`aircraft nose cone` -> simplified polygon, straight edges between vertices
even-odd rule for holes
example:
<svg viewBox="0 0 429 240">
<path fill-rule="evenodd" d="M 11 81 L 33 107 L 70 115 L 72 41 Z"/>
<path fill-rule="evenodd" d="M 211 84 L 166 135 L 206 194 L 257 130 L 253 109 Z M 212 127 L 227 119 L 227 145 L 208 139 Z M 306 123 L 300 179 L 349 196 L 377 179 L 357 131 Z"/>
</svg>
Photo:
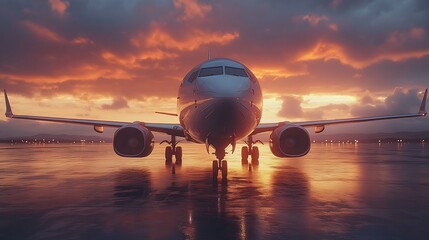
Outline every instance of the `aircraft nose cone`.
<svg viewBox="0 0 429 240">
<path fill-rule="evenodd" d="M 211 132 L 212 136 L 220 135 L 221 136 L 230 135 L 232 136 L 237 129 L 242 124 L 240 124 L 243 118 L 239 102 L 234 98 L 222 98 L 217 100 L 212 110 L 206 117 L 207 122 L 211 126 L 212 130 Z"/>
<path fill-rule="evenodd" d="M 206 77 L 198 79 L 197 83 L 197 87 L 199 91 L 214 94 L 218 96 L 229 97 L 239 96 L 249 90 L 251 86 L 249 79 L 245 77 L 227 76 L 209 76 L 211 77 Z"/>
</svg>

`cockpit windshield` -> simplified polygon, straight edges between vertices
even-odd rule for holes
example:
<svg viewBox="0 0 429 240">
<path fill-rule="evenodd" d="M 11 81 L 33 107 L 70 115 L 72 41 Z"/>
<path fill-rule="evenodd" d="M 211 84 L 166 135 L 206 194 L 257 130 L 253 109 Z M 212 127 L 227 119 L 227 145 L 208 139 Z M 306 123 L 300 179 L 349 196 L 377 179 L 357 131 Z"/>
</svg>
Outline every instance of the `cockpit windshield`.
<svg viewBox="0 0 429 240">
<path fill-rule="evenodd" d="M 244 77 L 248 77 L 248 76 L 245 70 L 241 68 L 238 68 L 225 66 L 225 73 L 226 75 L 230 75 Z"/>
<path fill-rule="evenodd" d="M 217 75 L 223 75 L 223 68 L 222 66 L 219 66 L 215 67 L 201 68 L 199 73 L 199 77 L 203 77 Z"/>
</svg>

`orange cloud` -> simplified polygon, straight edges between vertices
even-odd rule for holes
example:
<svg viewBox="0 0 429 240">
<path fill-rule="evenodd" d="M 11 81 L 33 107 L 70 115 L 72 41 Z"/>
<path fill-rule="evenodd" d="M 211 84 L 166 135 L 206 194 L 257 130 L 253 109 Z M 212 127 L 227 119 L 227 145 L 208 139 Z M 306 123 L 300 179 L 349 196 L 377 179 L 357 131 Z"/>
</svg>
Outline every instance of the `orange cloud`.
<svg viewBox="0 0 429 240">
<path fill-rule="evenodd" d="M 351 65 L 355 68 L 360 69 L 380 61 L 384 60 L 397 61 L 401 61 L 406 59 L 415 58 L 420 58 L 429 55 L 429 50 L 410 50 L 401 52 L 389 49 L 384 46 L 380 46 L 378 53 L 366 59 L 355 59 L 347 55 L 344 48 L 339 44 L 327 42 L 320 41 L 311 49 L 305 52 L 298 57 L 296 61 L 301 61 L 322 60 L 326 61 L 332 59 L 336 59 L 345 64 Z"/>
<path fill-rule="evenodd" d="M 345 54 L 344 56 L 343 50 L 340 46 L 332 43 L 318 42 L 314 48 L 307 52 L 306 52 L 297 59 L 299 61 L 314 60 L 321 59 L 325 60 L 334 59 L 338 59 L 342 60 L 346 59 Z"/>
<path fill-rule="evenodd" d="M 95 43 L 91 40 L 87 38 L 80 36 L 77 37 L 71 40 L 70 41 L 53 31 L 46 27 L 36 23 L 29 21 L 22 21 L 22 25 L 26 27 L 28 29 L 34 34 L 40 38 L 53 42 L 60 43 L 67 43 L 75 45 L 84 45 L 93 44 Z"/>
<path fill-rule="evenodd" d="M 62 37 L 53 31 L 43 26 L 30 21 L 22 21 L 22 23 L 23 25 L 37 36 L 41 38 L 45 39 L 49 41 L 56 42 L 66 42 L 66 40 Z"/>
<path fill-rule="evenodd" d="M 280 77 L 284 77 L 297 76 L 306 74 L 306 71 L 290 70 L 286 69 L 283 67 L 259 67 L 257 66 L 251 69 L 254 74 L 258 79 L 263 80 L 264 77 L 273 77 L 275 78 Z"/>
<path fill-rule="evenodd" d="M 187 20 L 192 19 L 197 17 L 201 18 L 203 17 L 212 10 L 212 8 L 209 4 L 198 3 L 197 0 L 173 0 L 173 3 L 176 9 L 183 9 L 184 13 L 184 15 L 181 19 Z"/>
<path fill-rule="evenodd" d="M 63 16 L 65 15 L 66 11 L 70 4 L 68 3 L 70 2 L 59 0 L 49 0 L 49 4 L 50 2 L 52 12 L 56 13 L 57 14 L 62 17 Z"/>
<path fill-rule="evenodd" d="M 128 68 L 136 68 L 141 67 L 138 61 L 145 60 L 160 60 L 168 58 L 174 58 L 178 57 L 178 55 L 173 53 L 170 53 L 166 51 L 163 51 L 159 49 L 154 49 L 156 50 L 147 50 L 141 52 L 134 55 L 124 56 L 119 56 L 111 52 L 106 50 L 101 52 L 101 56 L 105 61 L 109 63 L 119 65 Z"/>
<path fill-rule="evenodd" d="M 83 37 L 78 36 L 80 37 L 77 37 L 70 41 L 70 43 L 78 45 L 82 45 L 93 44 L 95 43 L 91 40 Z"/>
<path fill-rule="evenodd" d="M 185 51 L 192 51 L 199 48 L 201 45 L 213 43 L 224 45 L 238 38 L 239 34 L 238 32 L 222 33 L 210 32 L 197 29 L 190 30 L 190 31 L 185 38 L 176 38 L 166 31 L 160 28 L 155 26 L 149 35 L 146 38 L 143 34 L 139 34 L 135 37 L 130 40 L 133 45 L 137 47 L 145 46 L 151 48 L 162 48 L 174 50 Z"/>
</svg>

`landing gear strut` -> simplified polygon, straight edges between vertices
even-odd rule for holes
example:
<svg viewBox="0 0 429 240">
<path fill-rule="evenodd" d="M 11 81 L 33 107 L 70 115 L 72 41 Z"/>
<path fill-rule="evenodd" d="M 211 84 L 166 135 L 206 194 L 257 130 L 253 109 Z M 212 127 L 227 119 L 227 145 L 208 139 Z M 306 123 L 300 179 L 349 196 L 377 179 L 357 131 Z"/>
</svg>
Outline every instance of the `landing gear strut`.
<svg viewBox="0 0 429 240">
<path fill-rule="evenodd" d="M 242 162 L 243 165 L 248 164 L 248 156 L 250 155 L 251 157 L 251 161 L 252 165 L 258 165 L 259 163 L 259 150 L 257 146 L 253 146 L 253 144 L 259 143 L 264 144 L 259 140 L 253 141 L 253 139 L 252 135 L 249 135 L 248 138 L 247 142 L 246 140 L 245 142 L 247 146 L 243 146 L 241 150 L 241 154 Z"/>
<path fill-rule="evenodd" d="M 160 144 L 166 143 L 170 145 L 165 148 L 165 156 L 166 164 L 171 164 L 172 162 L 173 155 L 174 155 L 176 160 L 176 164 L 181 164 L 182 162 L 182 147 L 176 145 L 181 141 L 176 141 L 176 137 L 175 135 L 171 135 L 171 141 L 163 140 Z"/>
</svg>

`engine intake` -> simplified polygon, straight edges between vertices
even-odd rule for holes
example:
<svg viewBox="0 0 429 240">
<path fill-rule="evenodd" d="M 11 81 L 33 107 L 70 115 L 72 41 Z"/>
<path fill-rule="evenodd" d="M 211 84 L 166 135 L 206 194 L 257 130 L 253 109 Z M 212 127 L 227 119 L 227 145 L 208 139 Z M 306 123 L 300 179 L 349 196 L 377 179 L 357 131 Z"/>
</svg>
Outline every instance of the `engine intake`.
<svg viewBox="0 0 429 240">
<path fill-rule="evenodd" d="M 117 155 L 124 157 L 145 157 L 149 155 L 152 151 L 154 147 L 154 137 L 151 131 L 139 124 L 132 124 L 121 127 L 117 130 L 114 135 L 113 144 L 114 150 Z"/>
<path fill-rule="evenodd" d="M 311 144 L 309 135 L 306 129 L 300 126 L 292 125 L 287 125 L 276 128 L 271 134 L 269 143 L 271 151 L 275 156 L 280 157 L 300 157 L 305 155 L 309 152 Z"/>
</svg>

